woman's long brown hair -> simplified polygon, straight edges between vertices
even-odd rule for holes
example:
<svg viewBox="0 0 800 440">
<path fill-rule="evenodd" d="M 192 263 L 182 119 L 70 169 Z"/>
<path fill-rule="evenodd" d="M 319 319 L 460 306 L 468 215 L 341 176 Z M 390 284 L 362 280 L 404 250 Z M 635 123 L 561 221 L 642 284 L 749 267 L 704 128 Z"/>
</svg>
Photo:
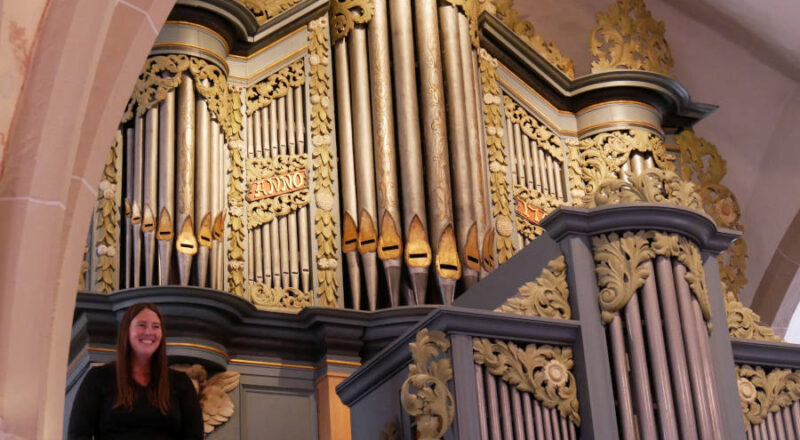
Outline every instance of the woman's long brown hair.
<svg viewBox="0 0 800 440">
<path fill-rule="evenodd" d="M 162 337 L 158 348 L 151 358 L 151 379 L 146 389 L 148 400 L 164 414 L 168 411 L 170 402 L 166 348 L 164 319 L 158 309 L 153 303 L 138 303 L 129 307 L 123 315 L 118 332 L 116 366 L 117 392 L 117 400 L 113 408 L 121 407 L 128 411 L 132 411 L 135 398 L 135 385 L 131 370 L 132 353 L 129 341 L 129 331 L 132 320 L 141 312 L 147 309 L 155 312 L 161 323 Z"/>
</svg>

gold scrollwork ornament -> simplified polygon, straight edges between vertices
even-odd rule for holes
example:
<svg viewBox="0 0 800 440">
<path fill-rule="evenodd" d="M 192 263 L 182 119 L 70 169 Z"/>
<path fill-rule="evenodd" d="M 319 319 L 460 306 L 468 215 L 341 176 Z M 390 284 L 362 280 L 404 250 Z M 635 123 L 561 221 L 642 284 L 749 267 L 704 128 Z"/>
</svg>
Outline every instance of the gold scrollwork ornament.
<svg viewBox="0 0 800 440">
<path fill-rule="evenodd" d="M 258 24 L 264 24 L 267 20 L 279 15 L 301 1 L 302 0 L 236 0 L 249 9 L 254 15 Z"/>
<path fill-rule="evenodd" d="M 347 36 L 356 24 L 367 24 L 371 20 L 374 13 L 374 6 L 371 0 L 331 0 L 330 12 L 331 18 L 331 28 L 334 43 Z"/>
<path fill-rule="evenodd" d="M 413 361 L 409 368 L 409 375 L 402 385 L 401 390 L 401 403 L 406 412 L 416 418 L 417 428 L 417 438 L 421 440 L 430 440 L 441 439 L 449 428 L 453 421 L 455 413 L 455 401 L 446 384 L 454 377 L 450 358 L 445 356 L 450 347 L 450 343 L 446 335 L 442 332 L 423 329 L 417 333 L 415 342 L 409 344 Z"/>
<path fill-rule="evenodd" d="M 259 308 L 268 309 L 288 309 L 298 311 L 304 308 L 312 305 L 313 296 L 312 292 L 303 292 L 298 289 L 290 287 L 282 288 L 273 288 L 260 283 L 248 282 L 251 302 Z"/>
<path fill-rule="evenodd" d="M 738 387 L 745 425 L 757 425 L 763 423 L 770 413 L 776 413 L 800 400 L 800 374 L 792 370 L 776 368 L 767 373 L 762 367 L 753 367 L 746 365 L 736 367 L 738 379 Z"/>
<path fill-rule="evenodd" d="M 97 237 L 96 253 L 98 257 L 96 263 L 96 278 L 94 290 L 101 293 L 111 293 L 115 288 L 116 254 L 118 245 L 119 209 L 116 199 L 118 180 L 117 159 L 122 146 L 122 133 L 117 129 L 113 145 L 109 152 L 103 170 L 103 179 L 100 183 L 98 189 L 95 233 Z"/>
<path fill-rule="evenodd" d="M 547 267 L 543 269 L 540 275 L 535 281 L 529 282 L 520 287 L 517 294 L 509 299 L 494 311 L 531 316 L 537 316 L 562 319 L 570 319 L 571 311 L 568 301 L 569 291 L 566 279 L 566 270 L 565 257 L 561 255 L 548 263 Z"/>
<path fill-rule="evenodd" d="M 647 232 L 626 232 L 621 236 L 615 233 L 599 235 L 592 238 L 598 283 L 601 289 L 599 298 L 603 323 L 607 324 L 612 321 L 615 313 L 624 308 L 637 290 L 643 286 L 650 273 L 644 263 L 654 257 L 654 253 L 650 247 Z"/>
<path fill-rule="evenodd" d="M 276 100 L 287 95 L 292 88 L 298 87 L 304 84 L 305 78 L 304 65 L 303 60 L 299 60 L 287 66 L 263 80 L 247 88 L 246 95 L 246 112 L 248 116 L 253 114 L 256 111 L 269 105 Z"/>
</svg>

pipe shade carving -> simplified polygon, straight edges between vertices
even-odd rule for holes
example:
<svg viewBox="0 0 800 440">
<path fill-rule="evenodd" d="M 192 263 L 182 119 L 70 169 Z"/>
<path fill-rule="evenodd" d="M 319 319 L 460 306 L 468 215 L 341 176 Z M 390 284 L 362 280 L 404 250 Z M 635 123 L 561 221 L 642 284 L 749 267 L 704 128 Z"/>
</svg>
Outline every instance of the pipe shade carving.
<svg viewBox="0 0 800 440">
<path fill-rule="evenodd" d="M 566 279 L 566 270 L 565 257 L 562 255 L 548 263 L 547 268 L 543 269 L 539 277 L 534 281 L 529 282 L 520 287 L 517 294 L 509 299 L 494 311 L 531 316 L 537 316 L 564 319 L 571 319 L 571 310 L 568 303 L 569 291 Z"/>
<path fill-rule="evenodd" d="M 110 293 L 117 288 L 117 254 L 119 230 L 119 204 L 117 200 L 118 171 L 117 166 L 117 160 L 121 152 L 122 142 L 121 132 L 117 130 L 115 138 L 104 165 L 102 179 L 99 185 L 95 223 L 95 231 L 97 239 L 97 244 L 95 250 L 97 257 L 95 266 L 96 278 L 94 290 L 101 293 Z"/>
<path fill-rule="evenodd" d="M 776 368 L 767 373 L 761 366 L 752 367 L 747 365 L 736 366 L 738 385 L 744 419 L 746 426 L 762 424 L 771 413 L 776 413 L 800 400 L 800 375 L 796 371 Z"/>
</svg>

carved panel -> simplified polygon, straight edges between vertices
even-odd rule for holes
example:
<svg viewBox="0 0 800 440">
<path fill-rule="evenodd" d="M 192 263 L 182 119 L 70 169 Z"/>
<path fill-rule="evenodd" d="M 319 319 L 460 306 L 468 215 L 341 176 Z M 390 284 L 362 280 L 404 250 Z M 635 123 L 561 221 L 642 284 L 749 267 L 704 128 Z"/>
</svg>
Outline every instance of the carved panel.
<svg viewBox="0 0 800 440">
<path fill-rule="evenodd" d="M 531 316 L 537 316 L 564 319 L 571 319 L 571 310 L 568 303 L 569 291 L 566 279 L 566 268 L 565 259 L 562 255 L 548 263 L 548 267 L 543 269 L 539 277 L 534 281 L 529 282 L 519 288 L 517 294 L 509 299 L 494 311 Z"/>
<path fill-rule="evenodd" d="M 775 413 L 789 406 L 800 399 L 800 374 L 794 371 L 776 368 L 767 373 L 762 367 L 754 367 L 744 365 L 736 367 L 738 379 L 738 387 L 744 419 L 746 426 L 757 425 L 765 421 L 769 413 Z"/>
</svg>

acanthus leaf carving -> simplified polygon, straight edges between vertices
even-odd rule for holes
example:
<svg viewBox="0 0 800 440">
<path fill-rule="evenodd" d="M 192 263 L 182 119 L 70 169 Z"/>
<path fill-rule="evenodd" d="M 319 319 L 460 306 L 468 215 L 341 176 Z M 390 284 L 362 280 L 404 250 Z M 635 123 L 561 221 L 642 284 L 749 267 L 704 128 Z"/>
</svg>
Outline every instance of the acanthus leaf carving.
<svg viewBox="0 0 800 440">
<path fill-rule="evenodd" d="M 279 15 L 301 1 L 302 0 L 236 0 L 249 9 L 254 15 L 259 25 L 263 24 L 268 20 Z"/>
<path fill-rule="evenodd" d="M 566 270 L 565 257 L 561 255 L 548 263 L 547 267 L 543 269 L 539 277 L 534 281 L 529 282 L 519 288 L 517 294 L 509 299 L 494 311 L 531 316 L 537 316 L 562 319 L 571 319 L 571 311 L 568 301 L 569 291 L 566 279 Z"/>
<path fill-rule="evenodd" d="M 107 157 L 103 170 L 103 175 L 98 190 L 95 226 L 95 233 L 98 238 L 95 251 L 97 256 L 95 271 L 96 275 L 94 290 L 101 293 L 110 293 L 117 288 L 115 279 L 116 265 L 116 254 L 118 246 L 119 204 L 116 200 L 118 181 L 117 159 L 122 147 L 122 137 L 121 132 L 117 130 L 114 141 Z"/>
<path fill-rule="evenodd" d="M 417 438 L 421 440 L 430 440 L 441 439 L 447 431 L 452 423 L 455 415 L 455 401 L 446 384 L 454 377 L 450 358 L 445 356 L 450 347 L 450 343 L 446 335 L 439 331 L 430 331 L 426 328 L 419 331 L 416 336 L 416 341 L 409 344 L 413 361 L 409 368 L 409 375 L 402 385 L 401 390 L 401 402 L 404 409 L 407 413 L 416 418 L 417 428 Z"/>
<path fill-rule="evenodd" d="M 636 233 L 626 232 L 621 236 L 615 233 L 599 235 L 592 238 L 598 283 L 601 289 L 599 297 L 602 318 L 604 323 L 609 324 L 616 313 L 624 307 L 639 288 L 643 286 L 650 273 L 644 263 L 654 257 L 654 253 L 649 245 L 649 234 L 641 231 Z"/>
<path fill-rule="evenodd" d="M 287 95 L 292 88 L 301 87 L 305 81 L 304 63 L 301 59 L 285 67 L 261 81 L 247 88 L 246 95 L 246 115 L 251 115 L 256 111 L 269 105 L 278 99 Z"/>
<path fill-rule="evenodd" d="M 371 0 L 331 0 L 330 12 L 331 18 L 331 30 L 334 43 L 347 36 L 356 24 L 368 24 L 374 14 L 374 6 Z"/>
<path fill-rule="evenodd" d="M 313 292 L 304 292 L 299 289 L 291 287 L 280 288 L 280 287 L 274 288 L 261 283 L 250 281 L 249 284 L 250 299 L 253 304 L 260 309 L 287 309 L 294 310 L 299 312 L 303 308 L 312 306 L 313 296 Z"/>
<path fill-rule="evenodd" d="M 736 366 L 738 381 L 738 387 L 741 405 L 746 426 L 758 425 L 765 421 L 770 413 L 775 413 L 791 405 L 800 399 L 800 374 L 792 370 L 777 368 L 773 369 L 768 373 L 760 366 L 752 367 L 748 365 Z"/>
</svg>

